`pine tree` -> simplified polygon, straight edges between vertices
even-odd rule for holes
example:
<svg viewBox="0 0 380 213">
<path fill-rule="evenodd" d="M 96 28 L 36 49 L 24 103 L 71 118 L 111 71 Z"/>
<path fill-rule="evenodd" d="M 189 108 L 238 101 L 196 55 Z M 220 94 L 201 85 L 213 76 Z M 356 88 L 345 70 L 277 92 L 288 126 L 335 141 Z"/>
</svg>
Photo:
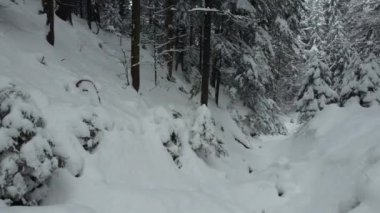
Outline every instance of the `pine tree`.
<svg viewBox="0 0 380 213">
<path fill-rule="evenodd" d="M 328 74 L 330 71 L 328 66 L 321 60 L 320 60 L 318 55 L 317 50 L 313 50 L 312 56 L 309 61 L 308 70 L 306 74 L 304 83 L 301 89 L 297 99 L 297 110 L 300 114 L 300 121 L 306 121 L 313 117 L 316 112 L 320 111 L 328 104 L 334 103 L 338 101 L 338 96 L 336 92 L 331 89 L 329 82 L 329 78 Z"/>
<path fill-rule="evenodd" d="M 358 74 L 359 68 L 362 63 L 362 61 L 359 56 L 357 52 L 353 51 L 350 56 L 346 68 L 342 73 L 340 77 L 338 89 L 339 94 L 340 98 L 340 106 L 344 106 L 347 101 L 353 97 L 358 97 L 359 95 L 359 81 Z"/>
<path fill-rule="evenodd" d="M 360 104 L 365 107 L 369 107 L 370 106 L 375 102 L 379 103 L 380 105 L 380 67 L 376 60 L 376 57 L 372 54 L 370 54 L 370 55 L 364 62 L 360 67 L 358 73 L 359 82 L 358 93 L 359 91 Z"/>
</svg>

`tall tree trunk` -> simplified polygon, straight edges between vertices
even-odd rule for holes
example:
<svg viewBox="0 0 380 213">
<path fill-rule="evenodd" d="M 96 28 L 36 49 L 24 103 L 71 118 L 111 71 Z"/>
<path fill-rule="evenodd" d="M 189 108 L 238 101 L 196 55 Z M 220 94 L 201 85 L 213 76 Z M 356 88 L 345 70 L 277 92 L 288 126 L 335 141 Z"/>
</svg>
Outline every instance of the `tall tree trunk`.
<svg viewBox="0 0 380 213">
<path fill-rule="evenodd" d="M 203 32 L 204 34 L 203 26 L 200 26 L 199 31 L 199 72 L 202 73 L 203 57 L 203 47 L 204 37 Z"/>
<path fill-rule="evenodd" d="M 213 88 L 217 87 L 216 86 L 216 78 L 217 66 L 216 68 L 217 64 L 216 66 L 217 62 L 217 57 L 215 54 L 212 60 L 213 61 L 211 71 L 210 83 Z"/>
<path fill-rule="evenodd" d="M 157 27 L 155 23 L 156 23 L 156 18 L 157 8 L 155 4 L 154 7 L 152 14 L 151 12 L 151 24 L 153 24 L 153 39 L 154 59 L 154 72 L 155 86 L 159 85 L 158 84 L 157 68 L 158 56 L 157 39 Z"/>
<path fill-rule="evenodd" d="M 131 50 L 131 67 L 132 85 L 136 91 L 139 91 L 140 83 L 140 66 L 139 62 L 140 56 L 140 0 L 133 0 L 132 3 L 132 29 Z"/>
<path fill-rule="evenodd" d="M 215 96 L 215 100 L 217 106 L 219 103 L 219 96 L 221 80 L 221 75 L 222 59 L 222 51 L 220 48 L 219 53 L 219 66 L 218 68 L 215 64 L 216 70 L 216 81 Z"/>
<path fill-rule="evenodd" d="M 217 106 L 219 103 L 219 94 L 220 88 L 221 78 L 221 74 L 220 69 L 216 69 L 216 81 L 215 96 L 215 101 Z"/>
<path fill-rule="evenodd" d="M 210 66 L 211 44 L 211 12 L 206 10 L 204 18 L 203 39 L 203 59 L 202 78 L 201 99 L 201 105 L 208 105 L 208 100 L 209 82 Z M 211 8 L 211 0 L 205 0 L 205 7 L 207 8 Z"/>
<path fill-rule="evenodd" d="M 48 43 L 54 46 L 55 41 L 54 28 L 54 0 L 44 0 L 43 3 L 44 4 L 46 4 L 47 14 L 47 25 L 49 25 L 49 31 L 46 37 Z"/>
<path fill-rule="evenodd" d="M 79 10 L 80 18 L 84 19 L 83 18 L 83 0 L 79 0 Z"/>
<path fill-rule="evenodd" d="M 87 0 L 86 5 L 87 23 L 90 29 L 93 27 L 91 27 L 92 15 L 93 17 L 92 11 L 92 7 L 91 0 Z"/>
<path fill-rule="evenodd" d="M 119 0 L 119 14 L 122 20 L 124 20 L 126 15 L 126 10 L 125 12 L 126 4 L 125 0 Z"/>
<path fill-rule="evenodd" d="M 173 50 L 174 46 L 174 27 L 173 23 L 174 17 L 174 10 L 173 12 L 174 1 L 172 0 L 166 0 L 165 4 L 166 14 L 165 21 L 165 25 L 167 37 L 167 46 L 166 51 L 168 52 L 164 55 L 166 55 L 166 59 L 168 71 L 168 80 L 172 80 L 173 78 L 172 74 L 173 66 L 174 54 Z"/>
</svg>

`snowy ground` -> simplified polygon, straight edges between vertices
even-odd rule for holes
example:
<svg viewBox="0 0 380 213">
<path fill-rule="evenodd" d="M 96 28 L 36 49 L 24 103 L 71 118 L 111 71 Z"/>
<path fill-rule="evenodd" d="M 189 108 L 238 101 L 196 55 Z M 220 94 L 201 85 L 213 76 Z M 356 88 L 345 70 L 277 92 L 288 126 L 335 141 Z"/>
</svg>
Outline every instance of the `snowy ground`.
<svg viewBox="0 0 380 213">
<path fill-rule="evenodd" d="M 197 99 L 191 100 L 179 88 L 191 89 L 182 79 L 180 74 L 176 74 L 177 83 L 170 83 L 165 80 L 165 71 L 159 70 L 159 86 L 155 86 L 150 51 L 142 50 L 142 87 L 139 94 L 125 85 L 124 68 L 118 61 L 121 55 L 118 38 L 106 33 L 96 36 L 89 31 L 83 21 L 75 18 L 74 27 L 57 20 L 55 48 L 50 46 L 44 40 L 45 30 L 43 24 L 46 18 L 37 14 L 40 0 L 29 0 L 17 5 L 1 0 L 0 19 L 0 89 L 12 81 L 29 92 L 37 103 L 47 121 L 47 127 L 60 152 L 66 156 L 68 161 L 67 169 L 60 169 L 51 180 L 49 194 L 42 207 L 7 207 L 0 201 L 0 213 L 79 213 L 128 212 L 185 213 L 189 212 L 206 213 L 216 212 L 222 213 L 376 213 L 380 208 L 380 130 L 380 107 L 365 109 L 352 105 L 344 109 L 333 106 L 328 107 L 306 126 L 299 128 L 289 122 L 290 135 L 255 139 L 245 137 L 226 109 L 230 105 L 228 97 L 223 96 L 220 108 L 210 103 L 210 109 L 217 124 L 216 133 L 225 144 L 228 156 L 205 163 L 185 143 L 181 159 L 182 168 L 178 169 L 162 144 L 162 139 L 171 127 L 185 132 L 181 136 L 185 141 L 189 136 L 186 132 L 198 106 Z M 92 155 L 84 151 L 75 136 L 81 133 L 80 119 L 96 112 L 99 125 L 105 129 L 100 146 Z M 97 84 L 103 104 L 98 103 L 96 95 L 88 84 L 90 94 L 84 93 L 74 86 L 79 79 L 90 79 Z M 180 112 L 184 118 L 174 122 L 171 115 L 173 110 Z M 249 145 L 249 150 L 236 142 L 235 138 Z M 129 41 L 125 39 L 122 46 L 129 48 Z M 46 65 L 40 63 L 43 57 Z M 79 179 L 73 176 L 80 173 Z"/>
</svg>

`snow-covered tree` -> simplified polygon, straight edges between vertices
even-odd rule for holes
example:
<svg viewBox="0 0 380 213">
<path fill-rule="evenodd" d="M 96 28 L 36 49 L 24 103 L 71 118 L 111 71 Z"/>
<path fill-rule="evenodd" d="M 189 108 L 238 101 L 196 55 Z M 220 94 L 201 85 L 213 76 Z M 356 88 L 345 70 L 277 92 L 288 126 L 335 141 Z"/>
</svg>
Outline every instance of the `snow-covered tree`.
<svg viewBox="0 0 380 213">
<path fill-rule="evenodd" d="M 343 107 L 347 101 L 353 97 L 358 97 L 359 93 L 358 89 L 359 87 L 359 83 L 358 72 L 362 63 L 362 61 L 359 56 L 354 50 L 348 59 L 348 63 L 344 70 L 339 77 L 338 86 L 337 85 L 339 95 L 340 97 L 340 103 Z"/>
<path fill-rule="evenodd" d="M 109 31 L 116 33 L 128 34 L 131 32 L 130 28 L 131 24 L 131 20 L 128 16 L 131 12 L 129 5 L 129 0 L 103 0 L 101 3 L 100 23 L 102 28 Z"/>
<path fill-rule="evenodd" d="M 375 102 L 380 102 L 379 92 L 380 86 L 380 68 L 375 55 L 371 54 L 363 61 L 360 59 L 358 54 L 354 54 L 350 61 L 347 69 L 343 72 L 342 77 L 340 83 L 340 88 L 341 105 L 343 106 L 350 99 L 354 97 L 358 97 L 360 105 L 365 107 L 369 107 Z"/>
<path fill-rule="evenodd" d="M 206 161 L 207 161 L 210 156 L 215 156 L 219 157 L 227 153 L 223 147 L 221 142 L 217 140 L 215 133 L 215 124 L 212 118 L 210 110 L 208 109 L 206 105 L 203 105 L 197 109 L 194 120 L 190 135 L 190 142 L 191 147 L 199 157 Z"/>
<path fill-rule="evenodd" d="M 308 63 L 308 68 L 303 85 L 298 96 L 296 106 L 297 106 L 297 110 L 300 114 L 300 121 L 306 121 L 315 115 L 315 113 L 321 110 L 328 104 L 334 103 L 338 101 L 338 96 L 336 92 L 330 87 L 329 67 L 321 60 L 316 52 L 318 50 L 313 50 L 314 52 Z"/>
<path fill-rule="evenodd" d="M 359 68 L 358 73 L 359 85 L 358 89 L 360 101 L 360 104 L 365 107 L 367 107 L 371 106 L 374 102 L 380 104 L 380 67 L 376 60 L 377 60 L 375 56 L 371 53 L 370 55 Z"/>
<path fill-rule="evenodd" d="M 47 182 L 59 165 L 58 158 L 53 151 L 53 144 L 50 139 L 46 137 L 45 126 L 45 122 L 38 108 L 29 95 L 13 85 L 0 90 L 0 199 L 5 200 L 11 205 L 36 205 L 45 197 L 47 190 Z"/>
</svg>

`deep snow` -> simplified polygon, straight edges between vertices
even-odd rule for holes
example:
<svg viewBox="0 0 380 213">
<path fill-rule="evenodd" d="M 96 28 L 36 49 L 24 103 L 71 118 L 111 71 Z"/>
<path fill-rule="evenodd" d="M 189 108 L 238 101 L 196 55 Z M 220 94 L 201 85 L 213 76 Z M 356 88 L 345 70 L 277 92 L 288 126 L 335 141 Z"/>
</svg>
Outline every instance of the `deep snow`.
<svg viewBox="0 0 380 213">
<path fill-rule="evenodd" d="M 6 0 L 1 0 L 0 18 L 0 88 L 12 82 L 30 93 L 46 120 L 48 132 L 55 142 L 59 153 L 67 158 L 67 169 L 60 169 L 51 180 L 49 194 L 41 207 L 7 207 L 0 201 L 0 213 L 53 212 L 61 213 L 146 212 L 185 213 L 189 212 L 248 213 L 376 213 L 380 207 L 380 107 L 365 109 L 352 104 L 343 109 L 336 106 L 329 106 L 307 125 L 300 128 L 289 122 L 290 136 L 263 137 L 254 139 L 245 136 L 233 120 L 227 109 L 232 106 L 242 108 L 239 104 L 233 105 L 224 94 L 221 98 L 221 104 L 218 108 L 210 100 L 210 110 L 216 124 L 215 135 L 223 141 L 228 155 L 219 159 L 214 157 L 206 163 L 195 154 L 187 142 L 191 136 L 189 132 L 198 106 L 198 96 L 191 100 L 179 88 L 190 89 L 178 72 L 176 76 L 177 83 L 166 82 L 164 69 L 159 70 L 160 84 L 155 87 L 150 50 L 142 50 L 141 62 L 142 87 L 139 94 L 125 84 L 124 69 L 119 60 L 121 55 L 118 37 L 102 32 L 98 37 L 88 30 L 84 21 L 75 18 L 73 27 L 57 19 L 56 30 L 56 44 L 53 48 L 45 42 L 44 16 L 38 15 L 40 0 L 29 0 L 16 5 Z M 80 120 L 93 114 L 98 114 L 97 124 L 104 129 L 99 146 L 92 155 L 82 149 L 77 136 L 87 133 Z M 173 128 L 177 130 L 183 143 L 180 159 L 182 166 L 179 170 L 162 143 Z M 75 83 L 81 79 L 93 80 L 100 91 L 102 104 L 98 103 L 97 97 L 89 84 L 87 93 L 75 87 Z M 173 110 L 182 113 L 182 118 L 176 121 L 172 118 Z M 123 47 L 129 50 L 129 39 L 123 39 Z M 249 146 L 249 150 L 236 142 L 235 138 Z M 40 63 L 43 57 L 46 65 Z"/>
</svg>

